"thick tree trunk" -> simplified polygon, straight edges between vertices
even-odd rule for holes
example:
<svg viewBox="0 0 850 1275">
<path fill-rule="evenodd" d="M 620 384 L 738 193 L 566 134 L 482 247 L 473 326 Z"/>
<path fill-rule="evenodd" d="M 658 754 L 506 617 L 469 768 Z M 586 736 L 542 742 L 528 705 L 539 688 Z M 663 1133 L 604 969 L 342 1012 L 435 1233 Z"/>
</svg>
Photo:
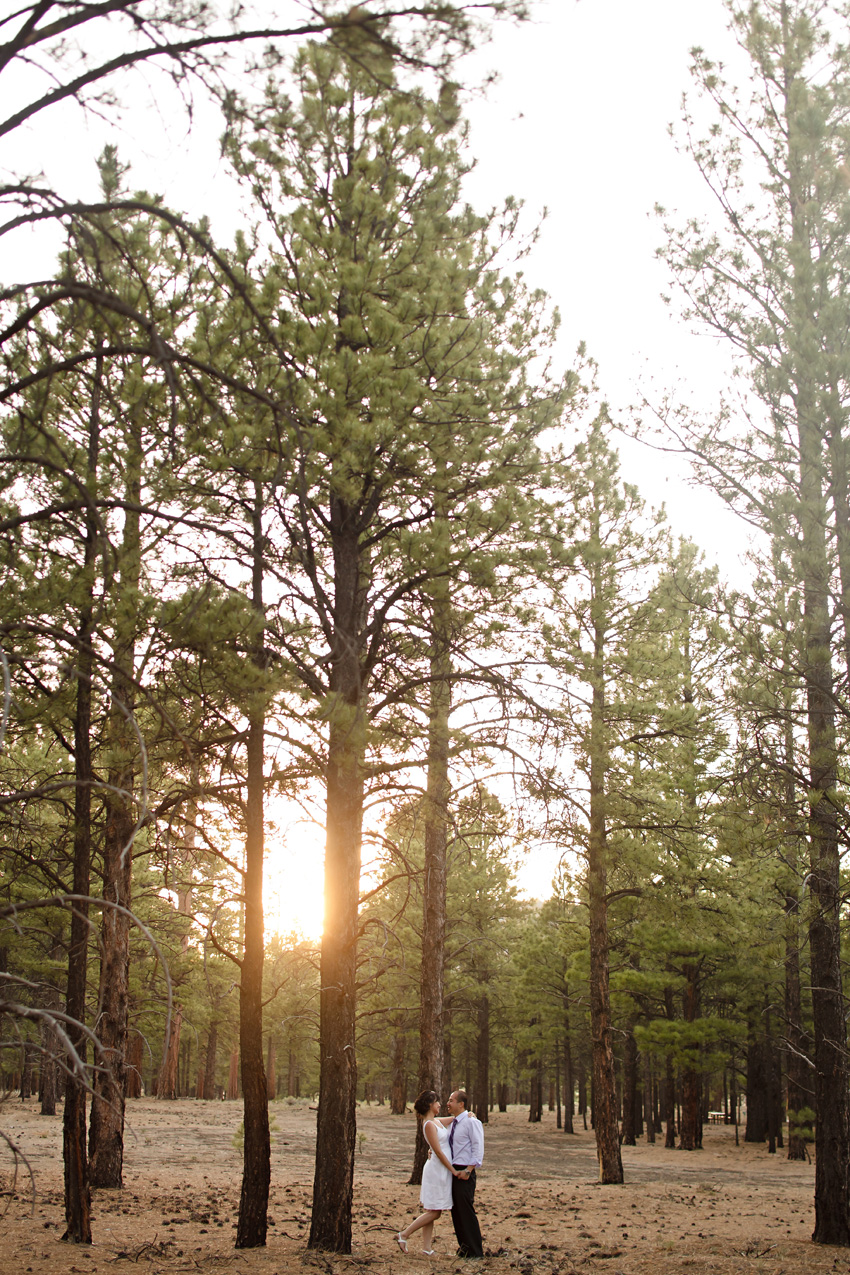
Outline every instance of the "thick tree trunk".
<svg viewBox="0 0 850 1275">
<path fill-rule="evenodd" d="M 604 655 L 604 632 L 597 626 L 595 633 L 595 668 L 591 707 L 590 770 L 590 821 L 588 841 L 588 888 L 590 947 L 590 1002 L 592 1047 L 593 1117 L 599 1166 L 599 1182 L 606 1184 L 623 1183 L 623 1171 L 619 1140 L 609 987 L 609 941 L 608 937 L 607 860 L 608 851 L 605 809 L 606 750 L 604 740 L 604 682 L 602 674 Z"/>
<path fill-rule="evenodd" d="M 264 748 L 265 698 L 260 691 L 250 706 L 246 758 L 246 809 L 244 894 L 244 942 L 240 982 L 240 1046 L 244 1117 L 243 1172 L 236 1238 L 236 1248 L 262 1247 L 266 1244 L 270 1172 L 270 1139 L 267 1084 L 263 1056 L 263 996 L 264 932 L 263 883 L 264 858 Z M 262 489 L 257 481 L 254 494 L 253 524 L 252 605 L 259 632 L 253 662 L 258 671 L 264 668 L 264 636 L 263 582 L 264 542 L 262 523 Z"/>
<path fill-rule="evenodd" d="M 102 924 L 100 1011 L 97 1033 L 100 1045 L 100 1065 L 94 1075 L 89 1148 L 92 1186 L 119 1188 L 123 1185 L 123 1145 L 129 988 L 130 924 L 129 915 L 104 905 Z M 129 909 L 131 901 L 131 841 L 134 826 L 129 801 L 122 800 L 121 794 L 132 787 L 132 766 L 129 762 L 126 769 L 110 770 L 109 782 L 112 787 L 107 804 L 107 819 L 104 842 L 104 899 Z"/>
<path fill-rule="evenodd" d="M 702 1145 L 701 1074 L 692 1055 L 695 1051 L 693 1046 L 682 1071 L 682 1105 L 680 1125 L 680 1150 L 700 1149 Z M 699 1015 L 699 964 L 694 962 L 688 962 L 684 969 L 686 981 L 683 996 L 683 1016 L 685 1023 L 693 1024 Z"/>
<path fill-rule="evenodd" d="M 137 741 L 130 721 L 135 705 L 134 683 L 137 612 L 132 600 L 137 596 L 141 570 L 141 542 L 140 537 L 141 463 L 140 412 L 136 412 L 126 458 L 125 509 L 120 557 L 119 600 L 113 649 L 113 682 L 108 724 L 111 755 L 105 799 L 106 813 L 103 854 L 103 900 L 98 1030 L 100 1064 L 94 1075 L 89 1141 L 91 1183 L 96 1187 L 119 1188 L 123 1185 L 123 1147 L 127 1036 L 129 1016 L 130 910 L 131 906 L 132 846 L 135 825 L 133 788 Z"/>
<path fill-rule="evenodd" d="M 799 573 L 803 591 L 803 634 L 801 661 L 805 678 L 809 780 L 809 939 L 811 960 L 816 1112 L 815 1227 L 812 1238 L 817 1242 L 850 1246 L 850 1101 L 840 951 L 840 861 L 836 803 L 837 755 L 832 657 L 831 576 L 826 530 L 828 523 L 824 483 L 824 428 L 813 361 L 818 345 L 818 313 L 815 301 L 815 257 L 808 208 L 810 196 L 806 138 L 800 117 L 809 89 L 793 65 L 793 51 L 784 70 L 793 274 L 789 327 L 787 334 L 791 385 L 797 426 L 800 484 L 798 513 L 800 554 Z M 783 8 L 783 36 L 791 43 L 786 14 Z"/>
<path fill-rule="evenodd" d="M 320 1088 L 313 1200 L 309 1247 L 342 1253 L 350 1253 L 356 1121 L 355 996 L 357 919 L 363 786 L 359 751 L 352 748 L 352 734 L 361 732 L 358 712 L 340 704 L 331 728 L 327 790 L 327 827 L 325 885 L 325 916 L 321 960 L 320 1029 Z"/>
<path fill-rule="evenodd" d="M 329 723 L 326 797 L 325 918 L 321 953 L 320 1034 L 320 1084 L 314 1184 L 309 1248 L 350 1253 L 354 1160 L 356 1141 L 356 959 L 364 781 L 363 761 L 366 738 L 367 677 L 361 665 L 361 649 L 367 622 L 368 562 L 359 540 L 359 514 L 336 495 L 331 496 L 330 520 L 334 549 L 334 632 L 331 659 L 331 691 L 326 707 Z"/>
<path fill-rule="evenodd" d="M 93 577 L 98 530 L 93 512 L 86 512 L 83 583 L 85 601 L 81 610 L 77 638 L 76 675 L 77 679 L 74 738 L 75 793 L 74 804 L 73 893 L 78 896 L 72 909 L 65 1010 L 70 1018 L 67 1035 L 77 1059 L 69 1054 L 63 1117 L 63 1145 L 66 1228 L 62 1239 L 77 1243 L 91 1244 L 91 1200 L 86 1141 L 86 1077 L 84 1071 L 87 1049 L 84 1027 L 86 1010 L 89 896 L 92 843 L 91 816 L 94 775 L 91 748 L 93 649 L 94 628 Z M 98 465 L 103 367 L 102 341 L 98 341 L 89 422 L 87 473 L 89 490 L 93 497 Z"/>
<path fill-rule="evenodd" d="M 768 1132 L 768 1077 L 766 1043 L 761 1036 L 756 1036 L 756 1027 L 752 1021 L 749 1026 L 750 1038 L 748 1042 L 746 1062 L 746 1109 L 747 1115 L 744 1138 L 745 1142 L 760 1143 L 766 1141 Z"/>
</svg>

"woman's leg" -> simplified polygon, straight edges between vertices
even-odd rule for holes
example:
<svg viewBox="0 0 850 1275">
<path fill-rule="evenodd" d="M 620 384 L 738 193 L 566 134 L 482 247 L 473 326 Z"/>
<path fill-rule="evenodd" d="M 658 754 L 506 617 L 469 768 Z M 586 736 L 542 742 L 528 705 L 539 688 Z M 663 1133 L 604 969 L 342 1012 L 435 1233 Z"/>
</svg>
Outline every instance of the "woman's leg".
<svg viewBox="0 0 850 1275">
<path fill-rule="evenodd" d="M 425 1223 L 422 1228 L 422 1245 L 423 1251 L 430 1252 L 433 1248 L 433 1234 L 434 1222 L 439 1215 L 438 1212 L 432 1219 Z"/>
<path fill-rule="evenodd" d="M 401 1239 L 406 1240 L 416 1231 L 429 1225 L 433 1228 L 433 1224 L 441 1215 L 439 1210 L 428 1210 L 412 1222 L 403 1230 L 398 1233 Z"/>
</svg>

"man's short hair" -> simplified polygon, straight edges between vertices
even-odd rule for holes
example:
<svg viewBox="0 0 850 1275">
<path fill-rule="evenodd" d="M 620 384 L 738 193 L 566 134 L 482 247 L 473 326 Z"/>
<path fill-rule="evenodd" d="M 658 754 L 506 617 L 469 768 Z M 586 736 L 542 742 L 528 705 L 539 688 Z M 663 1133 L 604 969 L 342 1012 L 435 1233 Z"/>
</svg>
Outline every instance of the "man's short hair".
<svg viewBox="0 0 850 1275">
<path fill-rule="evenodd" d="M 466 1091 L 462 1090 L 457 1090 L 455 1096 L 456 1096 L 456 1100 L 463 1103 L 465 1107 L 468 1105 L 468 1099 Z"/>
</svg>

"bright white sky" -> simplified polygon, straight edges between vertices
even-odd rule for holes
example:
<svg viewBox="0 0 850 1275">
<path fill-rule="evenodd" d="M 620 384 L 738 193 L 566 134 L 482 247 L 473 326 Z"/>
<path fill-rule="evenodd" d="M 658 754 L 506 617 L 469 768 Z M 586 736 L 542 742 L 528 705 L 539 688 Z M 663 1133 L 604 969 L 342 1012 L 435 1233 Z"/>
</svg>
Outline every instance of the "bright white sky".
<svg viewBox="0 0 850 1275">
<path fill-rule="evenodd" d="M 689 87 L 688 50 L 696 44 L 740 71 L 741 58 L 728 31 L 722 0 L 537 0 L 533 23 L 498 29 L 492 42 L 471 58 L 465 79 L 472 83 L 494 69 L 500 77 L 484 99 L 471 101 L 472 151 L 479 162 L 468 183 L 468 198 L 482 208 L 512 194 L 526 201 L 530 223 L 544 206 L 549 212 L 540 240 L 524 268 L 530 283 L 545 288 L 563 315 L 561 348 L 565 365 L 582 339 L 599 365 L 600 386 L 615 419 L 625 417 L 641 386 L 652 396 L 677 387 L 709 412 L 727 371 L 724 352 L 707 337 L 691 335 L 659 299 L 666 286 L 664 267 L 653 258 L 662 233 L 651 211 L 656 202 L 685 215 L 710 211 L 707 194 L 691 162 L 677 155 L 666 126 L 679 120 L 681 95 Z M 194 216 L 207 212 L 219 241 L 228 243 L 242 216 L 217 151 L 218 117 L 201 109 L 191 132 L 150 107 L 129 110 L 119 130 L 96 120 L 73 120 L 66 107 L 5 152 L 3 166 L 31 171 L 42 167 L 53 184 L 70 194 L 93 194 L 96 186 L 94 159 L 106 140 L 118 143 L 124 161 L 132 164 L 130 184 L 164 194 L 168 203 Z M 744 529 L 710 497 L 685 485 L 681 472 L 633 443 L 622 446 L 624 475 L 637 483 L 652 504 L 667 503 L 672 529 L 696 540 L 726 573 L 737 574 Z M 299 888 L 277 886 L 282 927 L 295 917 L 315 933 L 315 920 L 305 916 L 305 899 L 321 899 L 320 834 L 306 829 L 291 832 Z M 56 245 L 22 235 L 13 252 L 0 251 L 0 275 L 6 282 L 29 274 L 39 258 L 46 273 Z M 548 895 L 555 857 L 539 853 L 520 874 L 525 891 L 539 897 Z"/>
</svg>

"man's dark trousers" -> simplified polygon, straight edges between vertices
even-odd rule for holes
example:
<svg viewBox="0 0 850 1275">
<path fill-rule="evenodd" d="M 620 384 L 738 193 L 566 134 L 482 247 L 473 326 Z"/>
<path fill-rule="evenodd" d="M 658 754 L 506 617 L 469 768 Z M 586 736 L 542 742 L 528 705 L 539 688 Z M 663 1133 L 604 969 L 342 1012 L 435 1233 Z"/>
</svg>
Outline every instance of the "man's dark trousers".
<svg viewBox="0 0 850 1275">
<path fill-rule="evenodd" d="M 451 1213 L 452 1221 L 457 1239 L 459 1256 L 471 1258 L 483 1257 L 483 1243 L 474 1203 L 476 1180 L 476 1174 L 473 1168 L 469 1179 L 454 1177 L 452 1181 L 453 1203 Z M 462 1169 L 468 1166 L 455 1165 L 455 1169 Z"/>
</svg>

